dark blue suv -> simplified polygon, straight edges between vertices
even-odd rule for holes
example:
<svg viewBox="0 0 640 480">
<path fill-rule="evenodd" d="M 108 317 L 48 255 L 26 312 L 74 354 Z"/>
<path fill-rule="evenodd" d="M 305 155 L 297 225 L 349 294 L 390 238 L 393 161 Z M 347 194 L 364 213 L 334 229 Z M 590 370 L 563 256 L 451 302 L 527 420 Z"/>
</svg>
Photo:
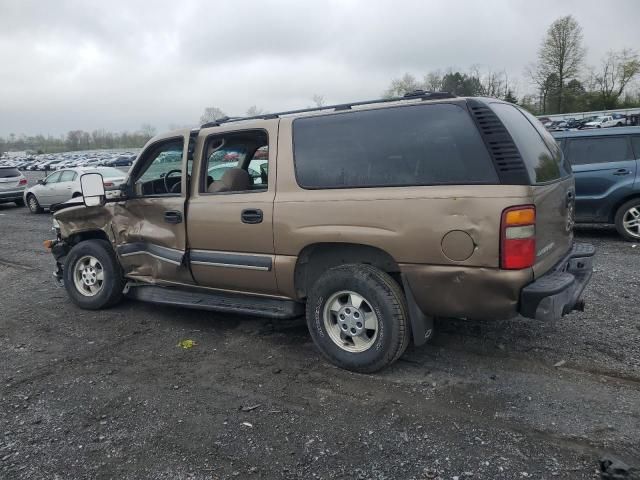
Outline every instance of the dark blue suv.
<svg viewBox="0 0 640 480">
<path fill-rule="evenodd" d="M 576 222 L 615 224 L 617 230 L 621 236 L 630 241 L 640 241 L 640 176 L 638 169 L 640 154 L 640 127 L 620 127 L 616 128 L 554 132 L 553 135 L 560 145 L 574 172 L 576 188 Z"/>
</svg>

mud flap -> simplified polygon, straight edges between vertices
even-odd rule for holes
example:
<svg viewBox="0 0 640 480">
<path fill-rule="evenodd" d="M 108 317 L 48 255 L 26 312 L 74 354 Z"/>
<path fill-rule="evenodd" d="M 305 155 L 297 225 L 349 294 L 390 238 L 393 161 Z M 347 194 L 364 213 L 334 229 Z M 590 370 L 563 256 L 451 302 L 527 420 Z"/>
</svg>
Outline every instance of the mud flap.
<svg viewBox="0 0 640 480">
<path fill-rule="evenodd" d="M 409 317 L 413 339 L 415 346 L 421 346 L 428 342 L 435 334 L 434 325 L 434 318 L 430 316 L 425 315 L 417 304 L 414 297 L 410 286 L 406 279 L 404 274 L 401 274 L 403 286 L 407 302 Z"/>
</svg>

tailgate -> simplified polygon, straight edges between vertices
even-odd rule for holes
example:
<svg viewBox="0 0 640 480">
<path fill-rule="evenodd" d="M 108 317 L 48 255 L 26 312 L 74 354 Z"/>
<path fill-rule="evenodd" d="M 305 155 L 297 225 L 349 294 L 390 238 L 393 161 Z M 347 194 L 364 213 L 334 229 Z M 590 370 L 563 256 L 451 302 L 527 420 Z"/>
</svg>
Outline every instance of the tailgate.
<svg viewBox="0 0 640 480">
<path fill-rule="evenodd" d="M 567 254 L 573 242 L 573 230 L 575 206 L 575 190 L 573 177 L 569 177 L 564 180 L 545 185 L 532 186 L 533 198 L 536 209 L 536 261 L 533 268 L 535 278 L 539 277 L 545 273 Z"/>
</svg>

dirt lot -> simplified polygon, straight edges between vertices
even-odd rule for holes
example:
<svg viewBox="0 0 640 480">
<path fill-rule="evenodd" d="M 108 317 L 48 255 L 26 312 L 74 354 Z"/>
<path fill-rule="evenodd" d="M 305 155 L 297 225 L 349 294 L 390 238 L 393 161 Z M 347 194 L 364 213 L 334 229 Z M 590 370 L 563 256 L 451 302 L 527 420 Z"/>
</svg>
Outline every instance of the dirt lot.
<svg viewBox="0 0 640 480">
<path fill-rule="evenodd" d="M 51 216 L 33 215 L 8 203 L 0 208 L 0 478 L 113 478 L 194 479 L 243 478 L 442 479 L 599 478 L 598 460 L 611 454 L 637 467 L 640 463 L 640 248 L 622 241 L 610 230 L 579 230 L 578 238 L 594 243 L 598 250 L 594 277 L 586 292 L 587 309 L 553 325 L 520 319 L 482 324 L 441 320 L 440 333 L 433 345 L 409 350 L 396 365 L 377 375 L 366 376 L 339 370 L 325 363 L 316 352 L 302 321 L 281 323 L 161 307 L 128 301 L 109 311 L 85 312 L 70 304 L 63 289 L 56 287 L 51 277 L 52 259 L 40 242 L 50 236 Z M 198 344 L 188 350 L 177 346 L 182 339 L 192 339 Z"/>
</svg>

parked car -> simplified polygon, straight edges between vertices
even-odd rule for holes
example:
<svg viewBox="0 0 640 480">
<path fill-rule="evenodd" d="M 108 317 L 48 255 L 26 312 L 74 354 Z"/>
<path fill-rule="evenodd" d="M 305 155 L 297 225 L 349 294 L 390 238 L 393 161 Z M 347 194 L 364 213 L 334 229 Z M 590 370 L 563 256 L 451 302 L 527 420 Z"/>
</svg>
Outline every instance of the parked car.
<svg viewBox="0 0 640 480">
<path fill-rule="evenodd" d="M 14 202 L 18 206 L 24 206 L 23 195 L 27 180 L 21 172 L 16 167 L 8 166 L 0 166 L 0 203 Z"/>
<path fill-rule="evenodd" d="M 106 165 L 113 167 L 127 166 L 131 166 L 132 165 L 134 160 L 135 160 L 135 156 L 127 155 L 121 155 L 114 159 L 108 160 L 106 163 Z"/>
<path fill-rule="evenodd" d="M 64 202 L 72 198 L 81 197 L 82 193 L 80 182 L 80 178 L 83 174 L 90 173 L 97 173 L 101 174 L 104 180 L 104 186 L 109 196 L 116 196 L 125 178 L 125 174 L 117 169 L 109 167 L 97 167 L 93 168 L 74 168 L 59 170 L 49 175 L 43 180 L 38 181 L 38 183 L 24 191 L 23 199 L 32 213 L 41 213 L 44 208 L 49 208 L 53 205 Z"/>
<path fill-rule="evenodd" d="M 618 118 L 617 119 L 612 116 L 600 116 L 584 124 L 584 128 L 604 128 L 618 126 L 623 126 L 625 122 L 624 119 Z"/>
<path fill-rule="evenodd" d="M 614 224 L 619 234 L 628 241 L 640 242 L 640 179 L 638 171 L 638 165 L 640 157 L 640 127 L 624 127 L 615 129 L 556 132 L 554 136 L 561 146 L 567 159 L 571 164 L 575 176 L 576 190 L 576 222 Z"/>
<path fill-rule="evenodd" d="M 117 304 L 126 292 L 129 297 L 163 304 L 283 318 L 305 314 L 311 337 L 322 354 L 339 367 L 372 373 L 400 358 L 412 338 L 418 346 L 432 337 L 434 317 L 481 319 L 507 319 L 517 315 L 551 321 L 583 306 L 580 296 L 591 275 L 593 246 L 573 243 L 574 179 L 555 140 L 535 118 L 517 106 L 493 99 L 464 98 L 421 92 L 419 96 L 317 108 L 285 115 L 274 114 L 250 119 L 228 119 L 203 125 L 199 130 L 181 130 L 154 137 L 140 154 L 127 179 L 122 197 L 116 201 L 106 199 L 98 175 L 83 175 L 84 205 L 65 205 L 53 214 L 58 227 L 58 238 L 47 242 L 56 260 L 56 276 L 63 281 L 70 299 L 82 308 L 98 309 Z M 209 181 L 210 161 L 224 160 L 229 152 L 237 152 L 236 163 L 217 180 Z M 260 184 L 253 183 L 248 169 L 261 148 L 267 159 L 258 169 L 266 176 Z"/>
</svg>

